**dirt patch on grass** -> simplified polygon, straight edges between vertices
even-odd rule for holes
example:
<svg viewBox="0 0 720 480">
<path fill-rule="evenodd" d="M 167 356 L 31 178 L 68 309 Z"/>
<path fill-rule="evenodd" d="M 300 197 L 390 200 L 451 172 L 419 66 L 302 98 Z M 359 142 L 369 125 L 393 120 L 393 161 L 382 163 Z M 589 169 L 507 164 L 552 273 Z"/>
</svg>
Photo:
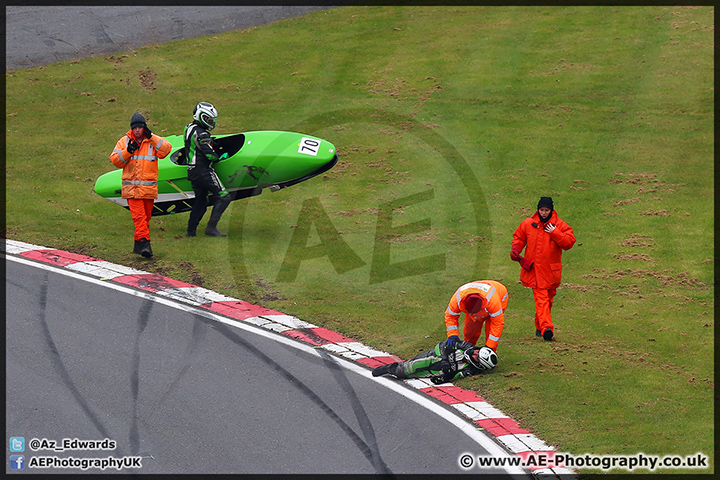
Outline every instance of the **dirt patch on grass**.
<svg viewBox="0 0 720 480">
<path fill-rule="evenodd" d="M 138 72 L 138 76 L 140 83 L 142 87 L 149 91 L 155 90 L 154 82 L 157 78 L 157 74 L 149 68 L 146 70 Z"/>
<path fill-rule="evenodd" d="M 430 98 L 435 93 L 443 89 L 435 77 L 430 76 L 419 79 L 415 79 L 409 80 L 404 77 L 395 77 L 391 76 L 392 68 L 389 64 L 384 70 L 373 72 L 370 80 L 366 81 L 367 91 L 372 94 L 388 96 L 399 101 L 409 100 L 415 102 L 414 111 L 417 112 Z M 425 125 L 431 128 L 438 125 Z"/>
<path fill-rule="evenodd" d="M 668 211 L 663 209 L 659 210 L 655 210 L 649 209 L 638 214 L 642 215 L 657 216 L 662 216 L 666 217 L 671 215 Z"/>
<path fill-rule="evenodd" d="M 662 183 L 657 178 L 657 174 L 643 173 L 635 173 L 631 172 L 626 174 L 617 172 L 615 172 L 612 178 L 609 183 L 614 184 L 622 183 L 623 184 L 655 184 Z"/>
<path fill-rule="evenodd" d="M 633 248 L 648 248 L 652 249 L 655 242 L 650 236 L 637 233 L 633 233 L 631 236 L 626 239 L 619 244 L 621 246 Z"/>
<path fill-rule="evenodd" d="M 348 175 L 348 169 L 352 162 L 344 161 L 339 161 L 332 169 L 323 174 L 322 179 L 336 179 Z M 356 153 L 360 149 L 344 147 L 342 151 L 338 151 L 338 156 L 341 157 L 349 155 Z"/>
<path fill-rule="evenodd" d="M 649 198 L 647 194 L 653 194 L 659 191 L 674 193 L 674 189 L 668 187 L 668 185 L 676 186 L 681 184 L 667 184 L 658 178 L 658 174 L 652 173 L 638 173 L 634 172 L 626 173 L 620 173 L 616 172 L 610 180 L 608 184 L 614 184 L 635 185 L 637 187 L 634 193 L 638 195 L 643 195 L 644 197 L 637 196 L 613 202 L 613 207 L 618 207 L 647 200 L 660 201 L 663 199 L 655 195 Z M 650 209 L 639 213 L 642 215 L 671 216 L 667 210 L 655 210 Z M 608 212 L 603 215 L 613 215 L 613 213 Z"/>
<path fill-rule="evenodd" d="M 111 55 L 112 56 L 105 57 L 105 60 L 109 62 L 114 63 L 115 65 L 119 64 L 123 62 L 123 59 L 128 58 L 128 55 L 121 55 L 117 56 Z"/>
<path fill-rule="evenodd" d="M 439 228 L 437 227 L 429 227 L 429 231 L 425 231 L 410 233 L 384 233 L 379 235 L 378 238 L 381 238 L 384 242 L 392 244 L 398 243 L 413 242 L 419 241 L 423 242 L 433 242 L 438 240 L 439 238 L 436 232 Z"/>
<path fill-rule="evenodd" d="M 676 193 L 675 189 L 670 187 L 686 186 L 684 183 L 667 183 L 658 178 L 658 174 L 652 173 L 639 173 L 635 172 L 623 173 L 615 172 L 609 182 L 609 184 L 616 184 L 637 185 L 636 194 L 644 194 L 655 193 L 659 191 L 670 193 Z M 653 197 L 652 200 L 662 200 L 658 197 Z"/>
<path fill-rule="evenodd" d="M 649 262 L 654 260 L 647 254 L 632 253 L 630 254 L 613 254 L 613 256 L 616 260 L 623 261 L 640 261 Z"/>
<path fill-rule="evenodd" d="M 625 364 L 650 370 L 662 371 L 671 376 L 677 375 L 686 377 L 688 383 L 700 386 L 704 384 L 714 389 L 714 381 L 710 378 L 700 378 L 684 366 L 668 363 L 661 363 L 662 359 L 657 359 L 652 352 L 641 352 L 630 350 L 619 341 L 598 341 L 594 342 L 574 344 L 566 342 L 551 347 L 558 359 L 568 355 L 572 357 L 572 362 L 580 360 L 583 370 L 593 369 L 597 371 L 601 371 L 607 369 L 601 365 L 605 359 L 614 362 L 621 358 Z M 563 361 L 553 362 L 538 363 L 535 368 L 540 367 L 542 373 L 546 369 L 555 374 L 566 374 L 566 367 Z M 647 341 L 651 342 L 657 340 L 648 335 Z M 606 376 L 602 372 L 599 376 Z"/>
<path fill-rule="evenodd" d="M 155 273 L 163 275 L 162 270 L 158 265 L 156 259 L 151 257 L 147 259 L 139 256 L 133 255 L 129 261 L 122 261 L 122 264 L 127 266 L 133 269 L 144 271 L 150 273 Z"/>
<path fill-rule="evenodd" d="M 268 302 L 272 301 L 283 300 L 279 293 L 275 290 L 267 283 L 261 279 L 257 279 L 255 283 L 260 289 L 260 293 L 258 297 L 261 302 Z"/>
<path fill-rule="evenodd" d="M 534 214 L 536 210 L 531 207 L 527 206 L 519 206 L 521 207 L 516 207 L 514 212 L 513 215 L 516 216 L 520 216 L 524 218 L 530 217 Z"/>
<path fill-rule="evenodd" d="M 347 217 L 351 217 L 357 215 L 366 215 L 364 214 L 375 216 L 379 214 L 381 210 L 378 208 L 369 208 L 365 209 L 352 209 L 335 212 L 338 215 L 346 216 Z"/>
<path fill-rule="evenodd" d="M 189 280 L 188 282 L 201 287 L 203 286 L 205 282 L 204 278 L 191 262 L 180 262 L 178 265 L 178 269 L 183 272 L 188 276 Z"/>
<path fill-rule="evenodd" d="M 660 272 L 648 269 L 633 270 L 635 269 L 620 270 L 610 273 L 606 273 L 604 269 L 594 269 L 596 273 L 583 275 L 583 278 L 591 278 L 616 281 L 629 277 L 642 278 L 652 278 L 658 280 L 659 286 L 682 286 L 696 288 L 707 288 L 705 284 L 698 279 L 690 277 L 688 272 L 684 272 L 674 273 L 669 270 L 664 270 Z"/>
<path fill-rule="evenodd" d="M 175 278 L 199 287 L 203 287 L 205 282 L 204 278 L 191 262 L 181 262 L 175 266 L 169 266 L 159 262 L 154 256 L 148 259 L 137 256 L 133 256 L 127 264 L 131 268 L 162 276 L 170 278 Z"/>
<path fill-rule="evenodd" d="M 408 177 L 411 171 L 393 171 L 390 169 L 392 171 L 389 171 L 382 176 L 385 177 L 379 180 L 387 184 L 403 184 Z"/>
<path fill-rule="evenodd" d="M 565 288 L 581 292 L 585 292 L 597 290 L 603 290 L 607 288 L 606 286 L 602 285 L 585 285 L 575 284 L 564 282 L 561 284 L 561 288 Z"/>
<path fill-rule="evenodd" d="M 547 74 L 552 75 L 555 73 L 564 71 L 569 70 L 588 70 L 592 69 L 592 65 L 588 64 L 569 62 L 564 58 L 560 58 L 557 62 L 557 64 L 553 71 L 552 71 Z M 561 107 L 566 108 L 569 112 L 570 108 L 568 107 Z"/>
<path fill-rule="evenodd" d="M 78 245 L 72 247 L 72 250 L 67 250 L 75 253 L 95 257 L 94 253 L 97 249 L 97 245 Z"/>
<path fill-rule="evenodd" d="M 630 199 L 618 201 L 613 203 L 613 207 L 614 205 L 615 207 L 625 205 L 630 203 L 639 202 L 641 199 L 639 197 L 635 197 Z"/>
</svg>

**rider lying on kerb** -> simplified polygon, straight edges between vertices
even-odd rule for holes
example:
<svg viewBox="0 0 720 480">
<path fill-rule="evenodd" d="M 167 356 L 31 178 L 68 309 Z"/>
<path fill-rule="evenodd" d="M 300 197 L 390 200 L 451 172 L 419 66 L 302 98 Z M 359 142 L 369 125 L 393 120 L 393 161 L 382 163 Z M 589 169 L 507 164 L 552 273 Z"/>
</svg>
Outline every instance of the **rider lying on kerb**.
<svg viewBox="0 0 720 480">
<path fill-rule="evenodd" d="M 477 347 L 466 341 L 458 341 L 448 347 L 446 340 L 437 344 L 434 348 L 420 354 L 409 360 L 400 363 L 396 362 L 388 365 L 384 365 L 373 370 L 372 375 L 376 377 L 389 374 L 401 379 L 429 377 L 434 384 L 446 383 L 456 379 L 480 373 L 495 368 L 498 362 L 497 354 L 487 346 Z"/>
</svg>

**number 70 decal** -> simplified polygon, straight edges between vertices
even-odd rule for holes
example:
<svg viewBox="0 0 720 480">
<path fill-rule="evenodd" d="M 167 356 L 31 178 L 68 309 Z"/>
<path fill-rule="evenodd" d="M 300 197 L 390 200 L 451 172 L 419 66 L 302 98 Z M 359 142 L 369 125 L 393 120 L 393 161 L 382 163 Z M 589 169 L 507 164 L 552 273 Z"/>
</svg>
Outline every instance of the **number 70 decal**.
<svg viewBox="0 0 720 480">
<path fill-rule="evenodd" d="M 299 144 L 298 153 L 302 153 L 314 156 L 317 156 L 319 148 L 321 141 L 311 138 L 303 137 Z"/>
</svg>

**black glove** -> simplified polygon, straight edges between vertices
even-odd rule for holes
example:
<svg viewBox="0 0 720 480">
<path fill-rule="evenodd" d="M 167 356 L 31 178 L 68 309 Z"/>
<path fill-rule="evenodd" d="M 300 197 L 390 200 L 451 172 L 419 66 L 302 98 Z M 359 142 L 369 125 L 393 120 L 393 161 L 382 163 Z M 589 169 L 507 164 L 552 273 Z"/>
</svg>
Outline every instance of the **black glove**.
<svg viewBox="0 0 720 480">
<path fill-rule="evenodd" d="M 151 130 L 146 126 L 144 129 L 144 133 L 147 139 L 149 140 L 151 138 L 152 134 Z"/>
<path fill-rule="evenodd" d="M 431 382 L 436 385 L 440 384 L 445 383 L 444 376 L 445 375 L 436 375 L 431 377 Z"/>
<path fill-rule="evenodd" d="M 455 335 L 451 336 L 450 336 L 445 343 L 446 348 L 447 347 L 451 347 L 455 345 L 455 343 L 459 341 L 459 337 Z"/>
<path fill-rule="evenodd" d="M 450 371 L 451 367 L 451 366 L 450 362 L 446 360 L 442 360 L 440 364 L 441 369 L 444 373 L 448 373 Z"/>
<path fill-rule="evenodd" d="M 127 149 L 130 154 L 132 154 L 139 149 L 139 146 L 136 140 L 132 138 L 131 137 L 128 143 L 127 148 Z"/>
<path fill-rule="evenodd" d="M 197 134 L 197 143 L 200 145 L 206 145 L 211 147 L 212 149 L 212 138 L 208 132 L 207 131 L 203 131 Z"/>
<path fill-rule="evenodd" d="M 430 378 L 431 382 L 436 385 L 444 383 L 450 382 L 453 376 L 453 375 L 442 373 L 444 374 L 439 374 L 435 375 Z"/>
</svg>

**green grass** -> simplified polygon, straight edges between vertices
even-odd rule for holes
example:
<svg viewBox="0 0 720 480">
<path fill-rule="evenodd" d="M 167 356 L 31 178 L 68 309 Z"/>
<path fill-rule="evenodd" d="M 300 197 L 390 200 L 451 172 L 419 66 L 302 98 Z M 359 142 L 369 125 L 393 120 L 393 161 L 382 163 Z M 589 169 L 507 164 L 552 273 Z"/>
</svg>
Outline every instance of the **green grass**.
<svg viewBox="0 0 720 480">
<path fill-rule="evenodd" d="M 563 453 L 714 455 L 714 410 L 713 7 L 342 7 L 256 28 L 142 48 L 119 54 L 6 73 L 7 237 L 82 253 L 176 278 L 298 316 L 407 359 L 444 338 L 443 310 L 456 287 L 470 280 L 494 278 L 508 285 L 510 297 L 497 371 L 462 381 Z M 220 111 L 218 134 L 264 129 L 301 131 L 327 139 L 337 145 L 341 162 L 326 174 L 288 189 L 233 203 L 219 224 L 229 237 L 184 239 L 187 214 L 154 218 L 151 228 L 155 256 L 150 262 L 132 254 L 132 223 L 128 212 L 93 194 L 94 179 L 113 168 L 107 157 L 137 108 L 145 114 L 154 133 L 169 135 L 181 132 L 196 102 L 212 101 Z M 532 292 L 519 284 L 519 267 L 508 259 L 512 232 L 543 195 L 553 196 L 558 214 L 574 228 L 578 244 L 564 255 L 564 278 L 554 309 L 557 342 L 545 343 L 534 337 Z"/>
</svg>

